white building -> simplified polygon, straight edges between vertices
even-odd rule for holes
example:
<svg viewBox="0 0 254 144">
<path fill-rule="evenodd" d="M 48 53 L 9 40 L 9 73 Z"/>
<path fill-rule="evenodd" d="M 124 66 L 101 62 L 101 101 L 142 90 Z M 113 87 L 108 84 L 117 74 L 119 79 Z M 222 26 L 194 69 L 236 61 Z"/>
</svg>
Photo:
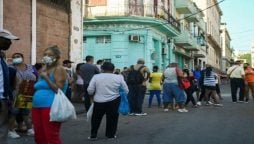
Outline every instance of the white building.
<svg viewBox="0 0 254 144">
<path fill-rule="evenodd" d="M 193 0 L 196 4 L 201 10 L 205 10 L 204 13 L 205 17 L 204 18 L 207 25 L 207 63 L 210 64 L 220 71 L 221 67 L 221 61 L 222 55 L 221 55 L 220 36 L 220 27 L 222 12 L 219 6 L 215 4 L 219 1 L 215 0 Z M 212 7 L 208 9 L 207 10 L 208 7 Z"/>
<path fill-rule="evenodd" d="M 227 23 L 222 23 L 221 26 L 220 33 L 221 31 L 220 36 L 221 43 L 222 53 L 222 66 L 221 68 L 223 72 L 226 72 L 227 68 L 230 67 L 230 63 L 232 58 L 232 52 L 233 52 L 230 44 L 231 40 L 231 38 L 227 29 L 226 24 Z"/>
</svg>

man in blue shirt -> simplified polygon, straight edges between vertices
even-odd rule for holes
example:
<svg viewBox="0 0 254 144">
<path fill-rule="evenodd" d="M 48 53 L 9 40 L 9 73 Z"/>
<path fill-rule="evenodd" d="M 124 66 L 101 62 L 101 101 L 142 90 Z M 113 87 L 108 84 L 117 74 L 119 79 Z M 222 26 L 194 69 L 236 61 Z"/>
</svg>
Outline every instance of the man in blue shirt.
<svg viewBox="0 0 254 144">
<path fill-rule="evenodd" d="M 7 65 L 3 56 L 4 55 L 0 55 L 0 143 L 2 144 L 6 144 L 7 142 L 8 124 L 8 100 L 10 99 L 11 93 L 10 85 L 9 80 L 9 69 Z M 0 52 L 5 51 L 9 49 L 12 43 L 11 40 L 18 40 L 19 38 L 13 35 L 8 31 L 3 29 L 0 29 Z"/>
<path fill-rule="evenodd" d="M 196 65 L 194 70 L 192 71 L 193 73 L 193 75 L 197 83 L 198 87 L 197 91 L 196 92 L 197 99 L 199 99 L 200 88 L 200 84 L 201 72 L 201 66 L 200 65 Z"/>
</svg>

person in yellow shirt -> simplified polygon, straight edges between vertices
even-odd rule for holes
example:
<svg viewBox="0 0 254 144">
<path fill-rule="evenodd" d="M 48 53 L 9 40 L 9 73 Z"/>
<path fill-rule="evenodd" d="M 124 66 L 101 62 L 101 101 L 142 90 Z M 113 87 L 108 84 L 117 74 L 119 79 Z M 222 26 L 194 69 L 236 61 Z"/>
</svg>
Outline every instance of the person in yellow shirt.
<svg viewBox="0 0 254 144">
<path fill-rule="evenodd" d="M 150 94 L 149 99 L 149 103 L 148 107 L 150 108 L 152 104 L 153 96 L 156 95 L 158 104 L 158 107 L 160 107 L 161 103 L 161 98 L 160 96 L 161 92 L 162 76 L 163 74 L 160 72 L 157 71 L 159 70 L 158 66 L 153 66 L 153 71 L 150 75 L 149 82 L 150 83 L 149 88 Z"/>
</svg>

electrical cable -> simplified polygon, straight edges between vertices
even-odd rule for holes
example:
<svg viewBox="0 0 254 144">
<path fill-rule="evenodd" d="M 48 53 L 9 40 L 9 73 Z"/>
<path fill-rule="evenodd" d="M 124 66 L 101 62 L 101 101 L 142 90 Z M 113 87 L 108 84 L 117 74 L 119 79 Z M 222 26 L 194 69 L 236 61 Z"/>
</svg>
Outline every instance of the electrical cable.
<svg viewBox="0 0 254 144">
<path fill-rule="evenodd" d="M 181 19 L 175 20 L 178 22 L 180 21 L 188 18 L 198 14 L 211 8 L 218 5 L 226 0 L 222 0 L 204 9 L 200 10 L 197 12 L 189 15 Z M 120 31 L 114 31 L 117 32 L 122 32 L 133 31 L 143 29 L 154 28 L 156 27 L 166 25 L 171 23 L 168 22 L 164 22 L 166 23 L 157 24 L 152 26 L 148 26 L 143 28 L 138 28 L 126 30 Z M 111 31 L 109 30 L 95 30 L 98 31 Z"/>
</svg>

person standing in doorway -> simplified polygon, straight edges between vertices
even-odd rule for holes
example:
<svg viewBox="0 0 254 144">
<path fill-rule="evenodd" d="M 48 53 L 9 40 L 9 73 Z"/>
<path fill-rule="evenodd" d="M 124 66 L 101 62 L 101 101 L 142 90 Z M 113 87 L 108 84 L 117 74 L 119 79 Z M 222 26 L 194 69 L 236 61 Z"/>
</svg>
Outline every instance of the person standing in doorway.
<svg viewBox="0 0 254 144">
<path fill-rule="evenodd" d="M 86 57 L 86 63 L 80 66 L 80 76 L 82 77 L 84 85 L 84 91 L 85 107 L 86 111 L 88 111 L 91 104 L 91 99 L 90 101 L 91 96 L 87 91 L 87 89 L 91 80 L 94 75 L 100 73 L 99 69 L 93 64 L 94 62 L 94 57 L 89 55 L 87 56 Z"/>
<path fill-rule="evenodd" d="M 11 98 L 9 97 L 12 95 L 11 92 L 9 80 L 9 69 L 5 61 L 3 56 L 1 54 L 0 59 L 0 143 L 3 144 L 7 144 L 7 136 L 9 127 L 8 126 L 9 110 L 8 103 Z M 11 39 L 12 40 L 18 40 L 19 38 L 15 36 L 8 31 L 3 29 L 0 29 L 0 52 L 5 51 L 9 49 L 12 43 Z"/>
<path fill-rule="evenodd" d="M 245 73 L 243 67 L 244 66 L 241 66 L 242 62 L 238 60 L 238 61 L 235 62 L 235 65 L 234 65 L 228 69 L 227 74 L 228 75 L 230 79 L 231 92 L 232 98 L 232 100 L 235 104 L 237 101 L 237 92 L 238 88 L 240 89 L 238 102 L 242 103 L 244 99 L 245 83 L 244 84 Z"/>
</svg>

